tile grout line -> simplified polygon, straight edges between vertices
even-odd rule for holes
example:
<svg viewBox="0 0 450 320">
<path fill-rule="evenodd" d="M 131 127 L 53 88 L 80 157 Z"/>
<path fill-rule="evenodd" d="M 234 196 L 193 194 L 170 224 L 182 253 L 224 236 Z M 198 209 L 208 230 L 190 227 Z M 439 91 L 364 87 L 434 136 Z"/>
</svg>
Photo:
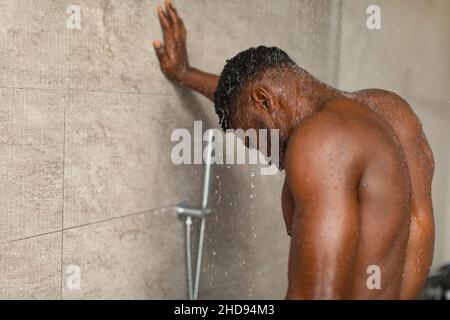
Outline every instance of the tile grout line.
<svg viewBox="0 0 450 320">
<path fill-rule="evenodd" d="M 95 221 L 87 223 L 74 226 L 47 232 L 17 239 L 1 242 L 0 241 L 0 245 L 8 244 L 18 242 L 23 240 L 27 240 L 43 236 L 57 233 L 69 230 L 75 229 L 92 225 L 98 224 L 115 220 L 123 219 L 129 217 L 150 213 L 167 209 L 173 208 L 177 205 L 168 205 L 170 206 L 161 207 L 148 210 L 141 211 L 129 213 L 122 216 L 112 217 L 107 219 Z"/>
<path fill-rule="evenodd" d="M 62 179 L 62 199 L 61 203 L 62 207 L 61 222 L 61 241 L 60 264 L 60 300 L 63 300 L 63 269 L 64 245 L 64 222 L 65 200 L 65 172 L 66 150 L 66 124 L 67 100 L 65 96 L 62 97 L 63 105 L 63 144 Z M 65 31 L 65 39 L 64 66 L 65 70 L 64 79 L 65 77 L 64 85 L 64 89 L 67 89 L 67 59 L 69 47 L 68 42 L 68 30 L 66 26 Z M 67 7 L 67 0 L 63 1 L 64 7 Z"/>
<path fill-rule="evenodd" d="M 8 89 L 31 90 L 36 90 L 56 92 L 67 91 L 73 92 L 94 93 L 99 93 L 122 94 L 134 95 L 147 96 L 166 96 L 170 97 L 172 96 L 176 96 L 176 93 L 156 92 L 152 93 L 140 92 L 125 91 L 105 90 L 92 90 L 88 89 L 66 88 L 63 89 L 59 88 L 41 88 L 37 87 L 11 86 L 0 86 L 0 89 Z"/>
<path fill-rule="evenodd" d="M 21 238 L 11 240 L 2 242 L 0 242 L 0 246 L 1 245 L 9 244 L 25 240 L 33 239 L 34 238 L 44 236 L 61 232 L 63 230 L 58 229 L 56 230 L 47 232 L 39 234 L 29 236 Z"/>
<path fill-rule="evenodd" d="M 144 214 L 153 212 L 167 209 L 171 208 L 175 208 L 175 205 L 169 205 L 171 206 L 167 206 L 153 209 L 135 212 L 123 215 L 124 216 L 113 217 L 106 219 L 83 224 L 65 228 L 63 229 L 64 231 L 92 225 L 97 224 L 98 224 L 110 221 L 117 220 L 125 218 Z"/>
</svg>

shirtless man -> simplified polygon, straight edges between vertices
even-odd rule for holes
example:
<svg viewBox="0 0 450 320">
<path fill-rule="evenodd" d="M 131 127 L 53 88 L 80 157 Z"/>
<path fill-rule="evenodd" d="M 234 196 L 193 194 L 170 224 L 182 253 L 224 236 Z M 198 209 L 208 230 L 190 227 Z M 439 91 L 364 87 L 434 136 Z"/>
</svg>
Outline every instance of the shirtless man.
<svg viewBox="0 0 450 320">
<path fill-rule="evenodd" d="M 186 29 L 175 8 L 166 0 L 165 9 L 158 7 L 164 42 L 158 40 L 153 43 L 162 71 L 170 80 L 201 93 L 213 101 L 223 129 L 280 129 L 281 169 L 285 169 L 286 177 L 282 193 L 282 206 L 285 223 L 291 238 L 289 261 L 287 299 L 414 299 L 419 295 L 429 271 L 432 259 L 434 242 L 434 227 L 431 194 L 431 183 L 434 170 L 433 156 L 419 120 L 407 102 L 394 93 L 382 90 L 369 89 L 351 93 L 338 90 L 321 82 L 299 67 L 281 49 L 261 47 L 246 50 L 228 61 L 220 77 L 197 70 L 189 65 L 186 50 Z M 370 266 L 380 267 L 381 285 L 379 289 L 367 286 Z"/>
</svg>

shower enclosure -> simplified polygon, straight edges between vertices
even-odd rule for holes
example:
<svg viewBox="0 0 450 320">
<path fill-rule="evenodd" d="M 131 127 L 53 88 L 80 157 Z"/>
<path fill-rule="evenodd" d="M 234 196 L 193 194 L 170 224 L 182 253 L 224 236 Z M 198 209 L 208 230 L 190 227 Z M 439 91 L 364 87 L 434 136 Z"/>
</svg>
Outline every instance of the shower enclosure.
<svg viewBox="0 0 450 320">
<path fill-rule="evenodd" d="M 77 0 L 78 11 L 70 0 L 3 0 L 0 15 L 0 146 L 0 298 L 73 299 L 271 299 L 284 298 L 287 286 L 287 265 L 289 242 L 282 217 L 280 196 L 284 173 L 261 177 L 258 165 L 174 165 L 170 156 L 174 144 L 170 138 L 174 129 L 185 128 L 192 132 L 193 122 L 202 120 L 204 129 L 219 127 L 211 102 L 197 94 L 178 88 L 161 74 L 150 40 L 162 38 L 155 9 L 160 0 Z M 449 146 L 446 139 L 450 135 L 449 0 L 376 0 L 381 12 L 381 29 L 367 29 L 369 0 L 228 0 L 173 0 L 188 30 L 187 42 L 191 66 L 219 75 L 227 58 L 249 47 L 261 45 L 281 47 L 300 65 L 319 79 L 337 88 L 349 91 L 373 87 L 394 91 L 408 100 L 421 119 L 436 159 L 436 171 L 433 188 L 436 228 L 435 269 L 450 260 Z"/>
</svg>

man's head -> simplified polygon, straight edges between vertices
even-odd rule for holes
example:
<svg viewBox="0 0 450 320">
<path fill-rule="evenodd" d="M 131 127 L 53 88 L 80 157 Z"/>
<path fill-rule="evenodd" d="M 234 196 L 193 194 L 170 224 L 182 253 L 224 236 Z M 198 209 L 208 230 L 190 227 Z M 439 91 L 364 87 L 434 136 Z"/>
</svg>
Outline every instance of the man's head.
<svg viewBox="0 0 450 320">
<path fill-rule="evenodd" d="M 221 126 L 225 130 L 229 128 L 246 130 L 251 128 L 256 129 L 279 129 L 283 125 L 286 100 L 292 95 L 290 88 L 286 88 L 287 79 L 293 75 L 302 71 L 290 57 L 282 50 L 276 47 L 268 47 L 260 46 L 241 52 L 227 62 L 221 74 L 214 98 L 216 112 L 219 117 Z"/>
</svg>

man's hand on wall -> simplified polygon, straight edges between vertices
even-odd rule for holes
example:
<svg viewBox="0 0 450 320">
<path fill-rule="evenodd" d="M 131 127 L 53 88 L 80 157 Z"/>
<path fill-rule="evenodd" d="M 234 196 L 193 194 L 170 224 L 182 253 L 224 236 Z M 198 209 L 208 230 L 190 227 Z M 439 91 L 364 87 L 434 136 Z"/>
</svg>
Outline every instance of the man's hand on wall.
<svg viewBox="0 0 450 320">
<path fill-rule="evenodd" d="M 176 10 L 171 3 L 170 0 L 165 0 L 165 12 L 161 6 L 158 6 L 157 11 L 162 29 L 164 44 L 159 40 L 155 40 L 153 44 L 160 64 L 161 70 L 169 79 L 182 83 L 190 68 L 187 55 L 186 44 L 186 38 L 187 32 L 182 19 L 181 19 Z"/>
</svg>

